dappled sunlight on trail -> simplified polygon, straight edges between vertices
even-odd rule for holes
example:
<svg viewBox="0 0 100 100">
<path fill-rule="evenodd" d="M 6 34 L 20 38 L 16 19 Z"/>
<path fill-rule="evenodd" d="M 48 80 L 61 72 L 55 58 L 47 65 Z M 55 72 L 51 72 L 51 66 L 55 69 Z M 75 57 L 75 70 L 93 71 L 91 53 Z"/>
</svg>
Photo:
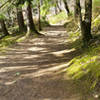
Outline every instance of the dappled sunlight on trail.
<svg viewBox="0 0 100 100">
<path fill-rule="evenodd" d="M 68 63 L 73 57 L 77 56 L 77 51 L 69 46 L 68 36 L 64 28 L 62 27 L 56 26 L 58 27 L 49 27 L 45 29 L 44 28 L 43 34 L 44 32 L 46 36 L 45 37 L 41 37 L 16 44 L 14 47 L 9 48 L 9 49 L 6 53 L 2 53 L 0 57 L 0 100 L 79 100 L 79 94 L 77 91 L 75 86 L 74 85 L 72 80 L 65 79 L 64 77 L 64 73 L 66 69 L 69 65 L 69 63 Z"/>
</svg>

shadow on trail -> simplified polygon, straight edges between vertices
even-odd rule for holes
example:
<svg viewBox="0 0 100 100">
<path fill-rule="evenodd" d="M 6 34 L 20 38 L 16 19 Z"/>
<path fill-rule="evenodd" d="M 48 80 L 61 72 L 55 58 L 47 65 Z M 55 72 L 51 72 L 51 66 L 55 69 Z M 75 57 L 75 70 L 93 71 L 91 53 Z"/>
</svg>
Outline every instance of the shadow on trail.
<svg viewBox="0 0 100 100">
<path fill-rule="evenodd" d="M 57 32 L 56 33 L 56 29 L 58 27 L 54 28 L 56 34 L 55 35 L 52 31 L 52 35 L 49 31 L 53 29 L 51 28 L 48 29 L 48 35 L 43 38 L 39 38 L 30 40 L 26 42 L 23 42 L 18 44 L 14 47 L 10 48 L 6 53 L 1 55 L 0 58 L 0 83 L 2 84 L 0 87 L 1 91 L 0 94 L 0 98 L 2 98 L 2 100 L 66 100 L 77 100 L 75 99 L 74 99 L 77 93 L 73 84 L 71 87 L 72 81 L 68 80 L 63 80 L 63 76 L 62 74 L 58 74 L 56 73 L 67 68 L 68 66 L 67 62 L 68 62 L 76 56 L 78 56 L 80 51 L 74 50 L 70 47 L 70 43 L 65 41 L 69 37 L 66 37 L 66 32 L 60 33 L 58 32 L 59 30 L 63 30 L 62 28 L 60 29 L 58 28 Z M 63 34 L 63 36 L 59 36 L 58 34 Z M 17 98 L 21 97 L 20 98 L 20 99 Z"/>
</svg>

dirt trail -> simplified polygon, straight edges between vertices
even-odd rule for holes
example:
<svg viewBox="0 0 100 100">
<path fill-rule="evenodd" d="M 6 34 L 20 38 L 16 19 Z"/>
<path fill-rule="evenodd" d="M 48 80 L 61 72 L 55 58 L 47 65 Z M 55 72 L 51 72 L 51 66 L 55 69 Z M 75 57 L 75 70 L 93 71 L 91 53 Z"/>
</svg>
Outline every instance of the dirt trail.
<svg viewBox="0 0 100 100">
<path fill-rule="evenodd" d="M 77 53 L 70 48 L 69 49 L 69 44 L 67 40 L 68 37 L 64 28 L 62 27 L 49 27 L 45 29 L 46 36 L 26 41 L 26 42 L 19 43 L 14 46 L 15 47 L 9 48 L 9 49 L 6 53 L 2 54 L 0 54 L 0 100 L 79 100 L 79 94 L 76 89 L 72 81 L 64 78 L 64 74 L 63 70 L 67 68 L 67 62 L 71 60 Z M 62 70 L 62 74 L 61 72 Z"/>
</svg>

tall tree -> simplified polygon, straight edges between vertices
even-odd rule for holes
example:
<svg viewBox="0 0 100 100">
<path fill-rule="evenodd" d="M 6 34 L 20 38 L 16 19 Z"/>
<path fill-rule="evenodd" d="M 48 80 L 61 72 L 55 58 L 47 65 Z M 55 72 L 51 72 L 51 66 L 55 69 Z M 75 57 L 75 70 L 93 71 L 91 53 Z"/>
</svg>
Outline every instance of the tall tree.
<svg viewBox="0 0 100 100">
<path fill-rule="evenodd" d="M 60 6 L 62 6 L 58 4 L 61 4 L 61 0 L 59 1 L 60 0 L 56 0 L 56 4 L 59 11 L 60 13 L 62 10 Z"/>
<path fill-rule="evenodd" d="M 77 21 L 79 16 L 79 11 L 80 13 L 79 9 L 80 3 L 79 5 L 80 1 L 79 0 L 75 0 L 74 13 L 75 20 Z"/>
<path fill-rule="evenodd" d="M 38 8 L 39 20 L 38 18 L 39 22 L 38 20 L 39 26 L 39 30 L 41 31 L 42 30 L 41 23 L 41 9 L 40 11 L 41 4 L 41 0 L 38 2 Z"/>
<path fill-rule="evenodd" d="M 37 33 L 35 34 L 40 34 L 36 29 L 33 19 L 32 14 L 31 3 L 32 5 L 31 1 L 28 1 L 27 10 L 27 35 L 31 34 L 33 32 Z"/>
<path fill-rule="evenodd" d="M 80 24 L 81 28 L 82 38 L 85 46 L 87 46 L 88 42 L 92 39 L 91 31 L 91 27 L 92 15 L 92 0 L 85 0 L 85 14 L 84 19 L 82 19 L 82 15 L 81 11 L 80 0 L 78 0 L 78 7 L 80 20 Z"/>
<path fill-rule="evenodd" d="M 65 0 L 63 0 L 65 7 L 66 10 L 69 16 L 70 12 L 67 1 Z"/>
<path fill-rule="evenodd" d="M 58 2 L 59 1 L 55 0 L 54 4 L 55 2 L 55 14 L 57 15 L 59 13 L 58 8 Z"/>
<path fill-rule="evenodd" d="M 17 9 L 17 18 L 19 29 L 20 32 L 24 32 L 26 27 L 25 27 L 23 15 L 22 10 L 22 8 L 20 7 L 15 8 Z"/>
</svg>

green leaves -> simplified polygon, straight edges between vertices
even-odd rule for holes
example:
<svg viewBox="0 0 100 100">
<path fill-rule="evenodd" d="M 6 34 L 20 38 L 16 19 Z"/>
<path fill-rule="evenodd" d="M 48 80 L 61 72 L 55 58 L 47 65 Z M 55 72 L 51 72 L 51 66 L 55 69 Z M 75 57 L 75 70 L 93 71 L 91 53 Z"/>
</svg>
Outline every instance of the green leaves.
<svg viewBox="0 0 100 100">
<path fill-rule="evenodd" d="M 47 14 L 48 13 L 49 13 L 50 6 L 51 8 L 53 5 L 52 0 L 44 0 L 43 3 L 43 5 L 41 7 L 41 13 L 42 17 L 44 17 L 45 18 Z"/>
<path fill-rule="evenodd" d="M 0 20 L 2 20 L 6 19 L 6 18 L 2 13 L 0 16 Z"/>
</svg>

